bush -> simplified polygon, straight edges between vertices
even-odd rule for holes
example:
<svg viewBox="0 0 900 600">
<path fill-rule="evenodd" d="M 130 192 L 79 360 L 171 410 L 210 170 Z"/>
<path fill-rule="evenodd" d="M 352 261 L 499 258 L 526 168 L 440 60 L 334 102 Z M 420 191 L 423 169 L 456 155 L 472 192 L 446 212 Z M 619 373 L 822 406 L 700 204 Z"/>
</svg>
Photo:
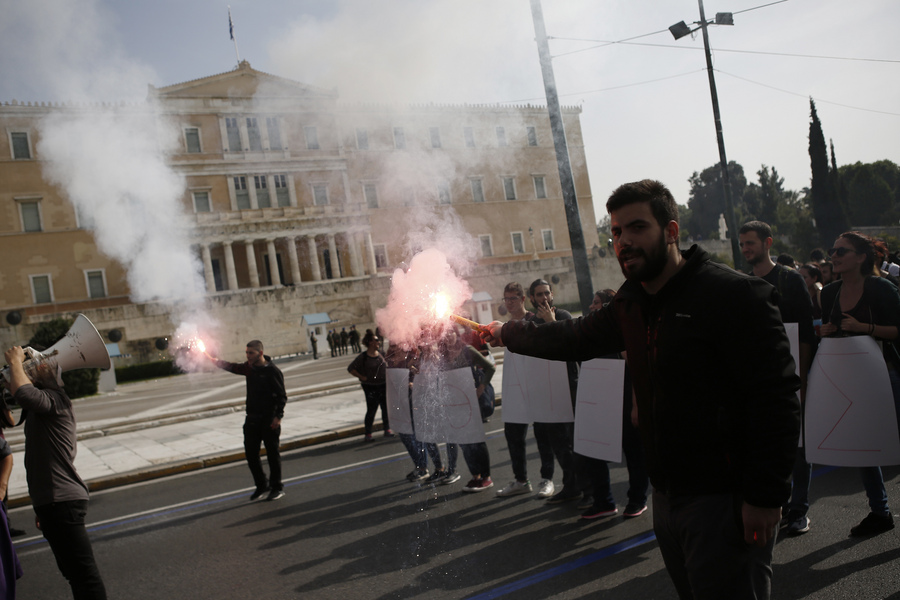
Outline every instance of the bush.
<svg viewBox="0 0 900 600">
<path fill-rule="evenodd" d="M 183 373 L 172 360 L 165 360 L 117 368 L 115 370 L 117 383 L 121 383 L 146 380 L 177 375 Z"/>
<path fill-rule="evenodd" d="M 62 377 L 67 395 L 72 399 L 97 394 L 100 373 L 99 369 L 78 369 L 63 373 Z M 73 324 L 74 320 L 58 318 L 41 324 L 27 344 L 37 350 L 44 350 L 52 346 L 64 337 Z"/>
</svg>

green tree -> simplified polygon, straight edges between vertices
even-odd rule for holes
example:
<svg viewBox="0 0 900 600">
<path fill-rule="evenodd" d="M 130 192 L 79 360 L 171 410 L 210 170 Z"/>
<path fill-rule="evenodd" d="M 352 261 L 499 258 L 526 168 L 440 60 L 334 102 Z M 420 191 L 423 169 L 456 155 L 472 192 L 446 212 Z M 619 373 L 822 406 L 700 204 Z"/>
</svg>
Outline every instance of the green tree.
<svg viewBox="0 0 900 600">
<path fill-rule="evenodd" d="M 814 101 L 810 97 L 811 120 L 809 134 L 809 151 L 812 175 L 810 193 L 811 206 L 820 234 L 821 243 L 829 245 L 839 235 L 848 229 L 847 219 L 837 191 L 838 175 L 831 175 L 833 169 L 829 169 L 827 147 L 819 118 L 818 118 Z"/>
<path fill-rule="evenodd" d="M 78 369 L 63 373 L 62 377 L 67 395 L 71 398 L 75 398 L 97 394 L 100 373 L 99 369 Z M 74 322 L 73 320 L 58 318 L 41 324 L 37 329 L 27 345 L 39 350 L 47 349 L 63 338 Z"/>
<path fill-rule="evenodd" d="M 839 169 L 842 181 L 846 182 L 848 216 L 852 226 L 894 225 L 900 217 L 900 203 L 897 196 L 900 191 L 900 167 L 887 159 L 873 163 L 858 163 L 843 166 Z"/>
<path fill-rule="evenodd" d="M 689 181 L 691 186 L 688 203 L 690 219 L 686 226 L 696 239 L 719 239 L 719 215 L 726 213 L 726 206 L 720 164 L 705 168 L 701 173 L 694 172 Z M 728 170 L 735 205 L 736 221 L 740 224 L 745 213 L 742 200 L 747 184 L 742 165 L 730 160 Z"/>
<path fill-rule="evenodd" d="M 774 226 L 778 224 L 778 208 L 792 192 L 786 192 L 783 188 L 784 180 L 773 166 L 770 173 L 769 166 L 762 165 L 761 169 L 757 171 L 758 183 L 749 183 L 743 197 L 743 205 L 746 212 L 744 220 L 759 220 Z"/>
</svg>

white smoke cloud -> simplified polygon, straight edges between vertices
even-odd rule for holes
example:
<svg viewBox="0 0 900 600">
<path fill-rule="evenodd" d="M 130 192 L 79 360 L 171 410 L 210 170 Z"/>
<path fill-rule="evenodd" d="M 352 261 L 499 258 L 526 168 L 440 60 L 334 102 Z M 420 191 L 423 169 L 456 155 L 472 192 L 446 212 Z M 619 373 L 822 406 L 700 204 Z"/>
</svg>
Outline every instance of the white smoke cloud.
<svg viewBox="0 0 900 600">
<path fill-rule="evenodd" d="M 204 285 L 201 266 L 191 246 L 192 230 L 184 208 L 185 179 L 171 168 L 166 159 L 177 149 L 179 131 L 161 117 L 153 104 L 147 102 L 147 83 L 156 79 L 152 69 L 123 52 L 113 15 L 99 0 L 31 0 L 24 2 L 0 1 L 0 53 L 17 68 L 4 71 L 5 85 L 27 95 L 38 89 L 41 101 L 66 102 L 66 106 L 55 108 L 39 122 L 35 148 L 43 166 L 43 174 L 76 209 L 81 226 L 91 230 L 99 250 L 124 266 L 132 299 L 137 302 L 161 301 L 172 307 L 175 322 L 191 321 L 212 327 L 202 308 Z"/>
</svg>

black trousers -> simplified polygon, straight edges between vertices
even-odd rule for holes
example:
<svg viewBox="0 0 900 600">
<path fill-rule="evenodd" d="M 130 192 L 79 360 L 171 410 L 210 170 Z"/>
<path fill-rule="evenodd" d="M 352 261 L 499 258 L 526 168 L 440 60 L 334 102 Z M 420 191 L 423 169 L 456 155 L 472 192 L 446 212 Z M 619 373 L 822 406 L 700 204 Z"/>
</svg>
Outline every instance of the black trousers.
<svg viewBox="0 0 900 600">
<path fill-rule="evenodd" d="M 281 426 L 271 429 L 271 420 L 259 420 L 248 417 L 243 427 L 245 456 L 257 489 L 266 489 L 283 490 L 280 455 L 280 440 Z M 265 446 L 270 474 L 268 480 L 261 464 L 260 453 L 260 448 L 261 444 Z"/>
<path fill-rule="evenodd" d="M 60 571 L 70 584 L 75 600 L 107 599 L 105 587 L 95 561 L 90 541 L 85 526 L 87 500 L 78 500 L 60 502 L 39 506 L 34 509 L 40 524 L 41 530 L 53 553 Z"/>
</svg>

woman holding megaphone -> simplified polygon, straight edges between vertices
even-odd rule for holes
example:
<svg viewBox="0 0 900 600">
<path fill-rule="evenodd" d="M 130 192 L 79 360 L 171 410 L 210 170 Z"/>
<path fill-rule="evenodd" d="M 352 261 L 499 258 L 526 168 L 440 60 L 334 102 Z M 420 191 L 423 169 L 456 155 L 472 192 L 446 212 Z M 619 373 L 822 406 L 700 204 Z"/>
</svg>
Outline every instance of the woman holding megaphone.
<svg viewBox="0 0 900 600">
<path fill-rule="evenodd" d="M 89 496 L 87 486 L 79 476 L 74 465 L 76 453 L 76 424 L 71 402 L 60 383 L 60 368 L 54 360 L 36 360 L 27 374 L 24 365 L 27 356 L 21 347 L 15 346 L 4 353 L 9 368 L 9 388 L 14 400 L 27 414 L 24 427 L 25 437 L 25 464 L 28 489 L 36 516 L 36 523 L 50 546 L 62 574 L 68 581 L 76 598 L 106 599 L 106 591 L 94 558 L 90 541 L 84 524 Z"/>
</svg>

